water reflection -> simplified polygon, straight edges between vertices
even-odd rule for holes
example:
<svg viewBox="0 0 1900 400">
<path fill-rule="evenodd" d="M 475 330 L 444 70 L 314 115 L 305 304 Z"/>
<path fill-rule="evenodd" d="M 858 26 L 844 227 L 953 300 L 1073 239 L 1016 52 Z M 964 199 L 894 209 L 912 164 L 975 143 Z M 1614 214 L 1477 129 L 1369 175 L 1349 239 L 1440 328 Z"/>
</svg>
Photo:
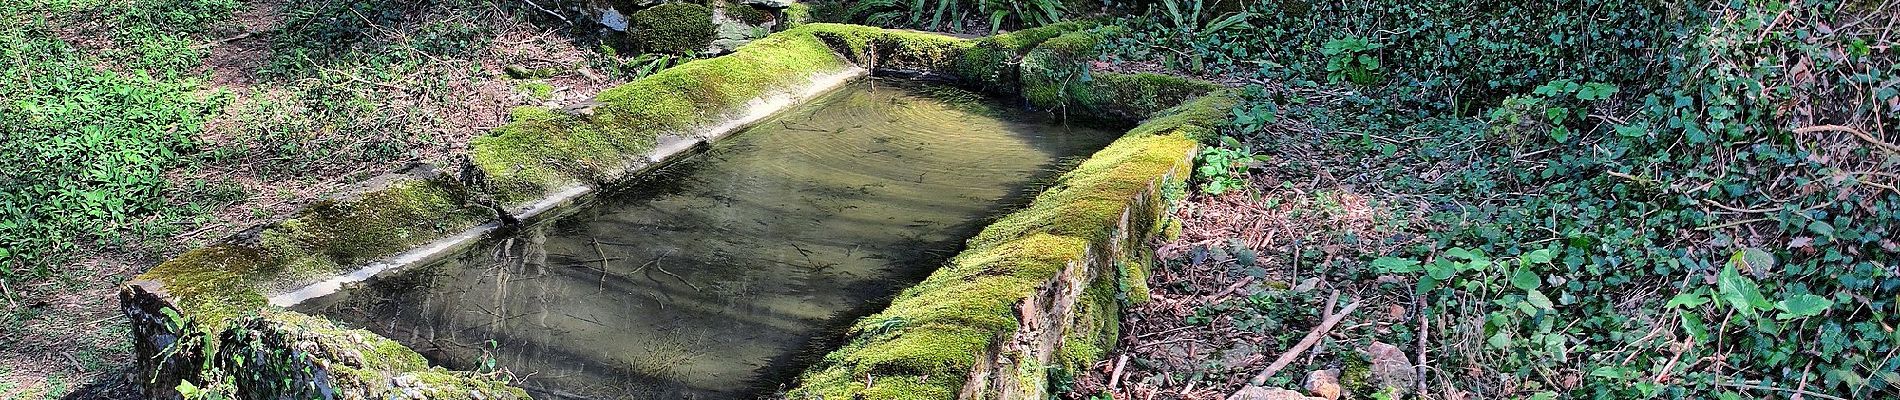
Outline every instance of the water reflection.
<svg viewBox="0 0 1900 400">
<path fill-rule="evenodd" d="M 481 246 L 443 262 L 403 272 L 299 307 L 364 327 L 410 345 L 440 364 L 457 369 L 505 368 L 538 397 L 582 399 L 717 399 L 754 397 L 781 384 L 798 371 L 833 328 L 875 310 L 892 294 L 928 274 L 1003 206 L 1024 199 L 1036 181 L 1052 176 L 1064 159 L 1083 156 L 1105 145 L 1115 134 L 1086 128 L 1055 126 L 962 91 L 894 81 L 863 81 L 762 123 L 703 154 L 559 220 Z"/>
</svg>

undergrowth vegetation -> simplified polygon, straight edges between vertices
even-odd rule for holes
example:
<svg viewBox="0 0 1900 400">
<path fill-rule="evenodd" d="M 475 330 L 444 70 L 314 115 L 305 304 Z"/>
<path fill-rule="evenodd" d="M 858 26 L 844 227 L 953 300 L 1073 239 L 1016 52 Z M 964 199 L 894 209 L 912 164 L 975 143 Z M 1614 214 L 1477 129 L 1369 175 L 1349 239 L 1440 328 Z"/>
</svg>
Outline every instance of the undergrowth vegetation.
<svg viewBox="0 0 1900 400">
<path fill-rule="evenodd" d="M 195 162 L 201 145 L 195 136 L 204 130 L 207 116 L 229 98 L 210 90 L 189 72 L 204 52 L 194 46 L 212 21 L 228 17 L 237 4 L 227 0 L 132 1 L 128 2 L 0 2 L 0 14 L 6 15 L 0 38 L 0 89 L 0 235 L 0 281 L 39 277 L 55 273 L 47 262 L 65 259 L 73 250 L 95 241 L 115 245 L 142 238 L 162 237 L 178 232 L 174 223 L 205 210 L 173 207 L 166 171 Z M 76 43 L 65 38 L 84 28 L 105 30 L 96 40 Z M 103 19 L 97 24 L 79 25 L 75 20 L 90 17 Z"/>
<path fill-rule="evenodd" d="M 1251 87 L 1224 139 L 1209 137 L 1199 178 L 1210 195 L 1229 189 L 1237 171 L 1252 171 L 1251 197 L 1288 188 L 1342 187 L 1383 200 L 1399 218 L 1422 221 L 1406 230 L 1418 238 L 1391 249 L 1344 232 L 1312 232 L 1307 239 L 1330 244 L 1327 252 L 1283 251 L 1268 255 L 1318 270 L 1352 297 L 1377 298 L 1419 307 L 1402 322 L 1351 340 L 1420 345 L 1433 362 L 1420 395 L 1567 398 L 1705 397 L 1744 398 L 1797 392 L 1855 398 L 1892 395 L 1900 381 L 1900 335 L 1894 331 L 1900 260 L 1900 149 L 1888 129 L 1900 121 L 1900 72 L 1887 29 L 1900 15 L 1892 2 L 1795 1 L 1666 3 L 1601 1 L 1551 3 L 1373 1 L 1344 3 L 1268 1 L 1248 6 L 1241 28 L 1191 32 L 1219 15 L 1188 24 L 1135 16 L 1117 21 L 1130 28 L 1102 59 L 1120 66 L 1147 65 Z M 1236 162 L 1249 150 L 1271 159 L 1251 169 Z M 1296 386 L 1303 371 L 1283 372 L 1272 381 Z"/>
</svg>

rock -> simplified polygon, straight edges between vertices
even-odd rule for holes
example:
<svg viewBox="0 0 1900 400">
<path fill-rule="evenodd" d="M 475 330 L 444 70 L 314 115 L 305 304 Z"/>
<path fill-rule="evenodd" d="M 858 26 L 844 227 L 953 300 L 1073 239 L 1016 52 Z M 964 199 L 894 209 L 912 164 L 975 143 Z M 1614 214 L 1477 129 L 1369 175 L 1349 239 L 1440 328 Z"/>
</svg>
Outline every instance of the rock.
<svg viewBox="0 0 1900 400">
<path fill-rule="evenodd" d="M 1323 369 L 1310 372 L 1304 380 L 1303 387 L 1311 395 L 1330 400 L 1338 400 L 1341 396 L 1343 390 L 1339 382 L 1339 371 L 1335 369 Z"/>
<path fill-rule="evenodd" d="M 1303 400 L 1320 399 L 1318 398 L 1305 396 L 1295 391 L 1277 388 L 1267 388 L 1256 386 L 1247 386 L 1229 396 L 1226 400 Z"/>
<path fill-rule="evenodd" d="M 651 7 L 666 3 L 668 0 L 611 0 L 613 4 L 616 8 L 621 8 L 629 12 L 637 10 Z"/>
<path fill-rule="evenodd" d="M 609 29 L 619 32 L 624 32 L 628 30 L 629 26 L 629 21 L 625 15 L 614 9 L 608 8 L 601 12 L 599 19 L 599 23 Z"/>
<path fill-rule="evenodd" d="M 738 0 L 737 4 L 777 9 L 781 9 L 789 7 L 796 2 L 792 0 Z"/>
<path fill-rule="evenodd" d="M 770 32 L 775 24 L 767 13 L 745 6 L 733 5 L 714 12 L 712 20 L 715 26 L 715 38 L 712 43 L 711 53 L 718 54 L 729 52 Z"/>
<path fill-rule="evenodd" d="M 1395 346 L 1380 342 L 1374 342 L 1364 350 L 1370 363 L 1368 373 L 1369 383 L 1373 385 L 1381 392 L 1396 388 L 1398 393 L 1411 393 L 1417 379 L 1417 372 L 1413 365 L 1402 350 Z"/>
</svg>

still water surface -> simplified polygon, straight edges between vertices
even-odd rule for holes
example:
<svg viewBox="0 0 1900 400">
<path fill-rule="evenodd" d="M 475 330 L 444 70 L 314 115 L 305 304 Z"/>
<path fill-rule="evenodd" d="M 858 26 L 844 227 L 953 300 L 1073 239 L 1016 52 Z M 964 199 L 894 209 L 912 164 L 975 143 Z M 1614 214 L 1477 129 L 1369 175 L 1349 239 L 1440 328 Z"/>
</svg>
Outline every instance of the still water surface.
<svg viewBox="0 0 1900 400">
<path fill-rule="evenodd" d="M 1105 146 L 1117 134 L 1083 127 L 1061 126 L 965 91 L 890 80 L 864 80 L 768 119 L 699 155 L 550 223 L 477 246 L 445 261 L 404 271 L 296 307 L 372 330 L 410 345 L 436 363 L 456 369 L 505 369 L 539 399 L 741 399 L 770 394 L 807 365 L 841 326 L 880 308 L 895 292 L 918 281 L 960 248 L 963 241 L 1011 204 L 1019 204 L 1066 164 Z"/>
</svg>

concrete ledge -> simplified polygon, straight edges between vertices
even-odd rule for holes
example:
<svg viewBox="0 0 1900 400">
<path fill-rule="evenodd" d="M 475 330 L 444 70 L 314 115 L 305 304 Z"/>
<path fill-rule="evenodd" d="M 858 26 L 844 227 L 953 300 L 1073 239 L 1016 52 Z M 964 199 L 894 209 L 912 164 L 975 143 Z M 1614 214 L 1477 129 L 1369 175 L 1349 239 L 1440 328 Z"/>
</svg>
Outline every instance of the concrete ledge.
<svg viewBox="0 0 1900 400">
<path fill-rule="evenodd" d="M 970 240 L 968 248 L 920 284 L 901 293 L 886 310 L 861 320 L 849 330 L 847 344 L 807 371 L 787 399 L 1044 399 L 1050 377 L 1073 373 L 1102 358 L 1118 339 L 1120 307 L 1147 301 L 1146 279 L 1151 257 L 1146 240 L 1162 232 L 1165 209 L 1162 186 L 1187 179 L 1198 142 L 1193 135 L 1216 128 L 1224 120 L 1205 116 L 1225 114 L 1237 100 L 1228 92 L 1216 92 L 1161 114 L 1095 154 L 1024 208 L 1001 219 Z"/>
<path fill-rule="evenodd" d="M 352 195 L 319 201 L 290 218 L 175 257 L 134 278 L 121 289 L 122 310 L 132 319 L 143 393 L 158 399 L 181 398 L 178 388 L 225 389 L 231 362 L 221 350 L 225 337 L 239 329 L 312 330 L 313 323 L 282 324 L 288 320 L 323 321 L 280 309 L 382 273 L 432 261 L 506 228 L 497 215 L 526 224 L 549 218 L 568 205 L 587 200 L 600 186 L 619 183 L 684 155 L 810 97 L 822 94 L 868 73 L 814 38 L 811 29 L 793 30 L 756 41 L 727 56 L 688 63 L 608 91 L 593 102 L 572 110 L 520 109 L 511 123 L 475 141 L 468 165 L 453 173 L 428 166 L 377 178 Z M 420 373 L 413 363 L 389 364 L 391 374 Z M 680 113 L 660 114 L 650 105 L 679 104 Z M 371 385 L 351 389 L 355 394 L 374 393 L 382 387 Z M 329 385 L 340 381 L 313 378 L 312 384 Z M 389 351 L 415 353 L 398 345 Z M 387 341 L 364 331 L 358 335 Z M 346 365 L 324 362 L 315 367 Z"/>
</svg>

